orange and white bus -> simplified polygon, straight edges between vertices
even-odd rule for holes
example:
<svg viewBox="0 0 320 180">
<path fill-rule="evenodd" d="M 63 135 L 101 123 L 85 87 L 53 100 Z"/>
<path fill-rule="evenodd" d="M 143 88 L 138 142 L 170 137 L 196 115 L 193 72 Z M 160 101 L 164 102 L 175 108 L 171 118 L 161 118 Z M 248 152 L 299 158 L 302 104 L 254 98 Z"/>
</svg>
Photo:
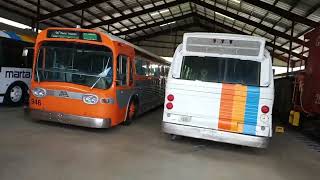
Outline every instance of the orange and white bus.
<svg viewBox="0 0 320 180">
<path fill-rule="evenodd" d="M 31 93 L 29 101 L 31 117 L 36 120 L 42 120 L 95 128 L 106 128 L 122 124 L 130 124 L 135 116 L 147 111 L 164 103 L 165 80 L 169 63 L 163 59 L 151 53 L 128 42 L 114 36 L 93 30 L 74 28 L 49 28 L 41 32 L 37 37 L 34 50 L 34 61 L 31 84 Z"/>
</svg>

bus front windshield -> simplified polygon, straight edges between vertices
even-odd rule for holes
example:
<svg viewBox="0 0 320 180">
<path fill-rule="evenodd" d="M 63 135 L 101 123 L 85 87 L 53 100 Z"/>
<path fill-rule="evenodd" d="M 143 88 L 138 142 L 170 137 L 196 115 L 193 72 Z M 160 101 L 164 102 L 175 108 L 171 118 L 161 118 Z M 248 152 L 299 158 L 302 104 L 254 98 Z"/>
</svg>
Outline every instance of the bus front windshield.
<svg viewBox="0 0 320 180">
<path fill-rule="evenodd" d="M 93 88 L 106 89 L 110 87 L 112 83 L 113 76 L 112 65 L 112 51 L 108 48 L 104 46 L 100 46 L 96 45 L 66 42 L 46 42 L 41 45 L 37 61 L 35 75 L 35 80 L 41 82 L 45 81 L 54 82 L 65 82 L 88 86 Z"/>
<path fill-rule="evenodd" d="M 185 56 L 182 61 L 181 73 L 180 74 L 180 79 L 189 80 L 195 80 L 207 82 L 227 83 L 248 85 L 251 86 L 260 86 L 260 69 L 261 63 L 256 61 L 243 60 L 230 58 L 212 57 Z"/>
</svg>

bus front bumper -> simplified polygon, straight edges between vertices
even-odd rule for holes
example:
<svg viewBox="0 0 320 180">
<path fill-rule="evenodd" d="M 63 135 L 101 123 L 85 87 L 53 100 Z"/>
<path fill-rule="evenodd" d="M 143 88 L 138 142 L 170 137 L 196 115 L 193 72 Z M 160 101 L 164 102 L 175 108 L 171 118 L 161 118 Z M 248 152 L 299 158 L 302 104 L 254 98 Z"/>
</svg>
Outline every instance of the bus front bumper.
<svg viewBox="0 0 320 180">
<path fill-rule="evenodd" d="M 172 123 L 163 122 L 162 127 L 164 132 L 168 134 L 178 135 L 196 138 L 209 140 L 233 144 L 246 146 L 260 148 L 265 148 L 268 146 L 269 142 L 269 137 L 265 137 L 253 136 L 242 134 L 228 132 L 215 130 L 190 126 L 181 125 Z"/>
<path fill-rule="evenodd" d="M 110 119 L 96 118 L 67 114 L 55 112 L 50 112 L 38 110 L 34 110 L 30 109 L 30 114 L 31 118 L 35 120 L 39 120 L 55 122 L 66 124 L 69 124 L 79 126 L 94 128 L 109 128 L 111 125 L 111 121 Z"/>
</svg>

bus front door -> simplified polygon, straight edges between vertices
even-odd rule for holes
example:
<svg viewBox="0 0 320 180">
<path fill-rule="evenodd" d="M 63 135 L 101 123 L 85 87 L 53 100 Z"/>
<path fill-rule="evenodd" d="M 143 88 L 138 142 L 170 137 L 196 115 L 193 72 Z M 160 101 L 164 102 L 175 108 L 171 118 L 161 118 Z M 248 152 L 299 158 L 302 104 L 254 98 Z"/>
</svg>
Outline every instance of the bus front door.
<svg viewBox="0 0 320 180">
<path fill-rule="evenodd" d="M 130 98 L 134 92 L 132 87 L 133 85 L 133 80 L 131 68 L 131 64 L 128 57 L 124 55 L 119 55 L 117 61 L 116 88 L 116 92 L 117 104 L 120 110 L 121 114 L 119 118 L 123 121 L 126 116 L 127 110 L 130 102 Z"/>
</svg>

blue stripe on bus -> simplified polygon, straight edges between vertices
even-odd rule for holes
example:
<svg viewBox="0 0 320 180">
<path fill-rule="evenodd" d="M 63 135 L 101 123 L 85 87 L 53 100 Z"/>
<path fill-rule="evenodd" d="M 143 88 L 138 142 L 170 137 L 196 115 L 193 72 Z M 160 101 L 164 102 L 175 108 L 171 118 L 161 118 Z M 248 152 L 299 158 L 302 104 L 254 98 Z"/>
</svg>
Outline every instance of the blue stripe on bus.
<svg viewBox="0 0 320 180">
<path fill-rule="evenodd" d="M 11 38 L 12 39 L 18 40 L 21 41 L 20 35 L 19 37 L 16 33 L 10 32 L 6 32 Z"/>
<path fill-rule="evenodd" d="M 246 103 L 245 112 L 243 134 L 255 135 L 256 133 L 257 118 L 258 114 L 259 106 L 260 93 L 260 89 L 261 88 L 257 87 L 248 86 L 247 91 Z"/>
</svg>

